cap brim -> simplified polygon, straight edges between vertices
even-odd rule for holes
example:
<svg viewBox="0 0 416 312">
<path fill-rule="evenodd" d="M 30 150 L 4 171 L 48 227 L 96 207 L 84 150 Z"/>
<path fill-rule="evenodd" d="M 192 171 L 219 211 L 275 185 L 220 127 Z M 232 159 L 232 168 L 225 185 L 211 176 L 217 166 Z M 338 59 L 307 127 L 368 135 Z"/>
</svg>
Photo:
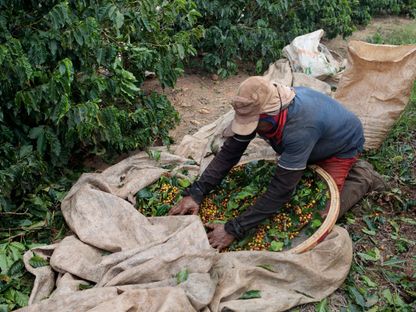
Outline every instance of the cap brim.
<svg viewBox="0 0 416 312">
<path fill-rule="evenodd" d="M 245 116 L 243 117 L 236 114 L 233 120 L 231 125 L 231 129 L 235 134 L 242 135 L 248 135 L 254 132 L 257 126 L 259 121 L 259 117 L 258 115 L 254 116 Z"/>
</svg>

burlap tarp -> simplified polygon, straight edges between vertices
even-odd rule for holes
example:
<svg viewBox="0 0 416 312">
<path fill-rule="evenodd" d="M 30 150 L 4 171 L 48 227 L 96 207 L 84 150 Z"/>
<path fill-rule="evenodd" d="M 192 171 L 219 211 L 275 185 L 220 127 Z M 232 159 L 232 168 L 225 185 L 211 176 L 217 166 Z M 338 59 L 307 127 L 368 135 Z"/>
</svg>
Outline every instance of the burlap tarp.
<svg viewBox="0 0 416 312">
<path fill-rule="evenodd" d="M 379 148 L 393 125 L 408 104 L 409 98 L 416 75 L 416 45 L 401 46 L 383 45 L 376 45 L 352 40 L 349 45 L 349 64 L 339 83 L 338 88 L 334 96 L 338 100 L 359 117 L 363 125 L 366 140 L 365 149 Z"/>
<path fill-rule="evenodd" d="M 348 274 L 352 258 L 352 245 L 348 232 L 337 226 L 326 239 L 312 250 L 301 254 L 286 252 L 239 252 L 221 253 L 210 247 L 204 227 L 198 216 L 177 216 L 146 218 L 138 212 L 132 203 L 136 192 L 155 181 L 163 174 L 185 174 L 193 178 L 201 169 L 187 158 L 173 154 L 162 148 L 160 160 L 153 160 L 144 152 L 128 158 L 100 173 L 83 174 L 62 202 L 62 212 L 73 234 L 53 245 L 34 249 L 25 254 L 24 261 L 28 270 L 36 276 L 35 282 L 28 306 L 18 311 L 72 311 L 271 311 L 282 311 L 303 303 L 318 301 L 329 295 L 341 285 Z M 186 150 L 195 153 L 199 149 L 199 155 L 221 146 L 220 133 L 226 122 L 223 118 L 204 130 L 207 144 L 194 149 L 183 144 L 175 149 L 180 154 L 187 154 Z M 245 158 L 257 158 L 260 154 L 269 159 L 271 154 L 266 146 L 254 143 Z M 29 261 L 35 253 L 49 260 L 50 266 L 35 268 L 30 266 Z M 260 290 L 261 298 L 243 300 L 238 298 L 248 290 Z M 178 284 L 175 275 L 186 269 L 189 273 L 187 280 Z M 92 285 L 90 289 L 80 290 L 80 285 Z"/>
</svg>

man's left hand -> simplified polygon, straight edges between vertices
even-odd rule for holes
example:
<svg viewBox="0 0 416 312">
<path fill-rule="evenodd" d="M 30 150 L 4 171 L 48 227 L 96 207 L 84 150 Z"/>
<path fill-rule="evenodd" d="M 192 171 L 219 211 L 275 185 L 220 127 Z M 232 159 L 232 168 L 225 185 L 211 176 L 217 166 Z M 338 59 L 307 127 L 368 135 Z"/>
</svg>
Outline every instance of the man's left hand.
<svg viewBox="0 0 416 312">
<path fill-rule="evenodd" d="M 235 237 L 225 231 L 225 227 L 224 224 L 205 224 L 206 229 L 207 228 L 211 230 L 210 231 L 207 235 L 209 240 L 210 245 L 214 248 L 221 250 L 227 247 L 234 241 Z"/>
</svg>

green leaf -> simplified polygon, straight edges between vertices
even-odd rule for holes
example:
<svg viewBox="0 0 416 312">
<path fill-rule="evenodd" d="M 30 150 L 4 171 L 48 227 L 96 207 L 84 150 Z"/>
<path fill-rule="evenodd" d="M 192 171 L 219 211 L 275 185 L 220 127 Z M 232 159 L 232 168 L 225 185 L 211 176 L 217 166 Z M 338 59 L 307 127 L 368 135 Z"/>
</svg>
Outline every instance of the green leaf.
<svg viewBox="0 0 416 312">
<path fill-rule="evenodd" d="M 270 264 L 264 264 L 262 265 L 257 265 L 257 267 L 259 267 L 274 273 L 278 271 L 275 271 L 274 266 Z"/>
<path fill-rule="evenodd" d="M 356 303 L 360 306 L 364 308 L 365 306 L 365 302 L 364 298 L 360 293 L 355 287 L 349 286 L 348 288 L 349 292 L 352 296 L 352 297 Z"/>
<path fill-rule="evenodd" d="M 17 247 L 14 245 L 10 244 L 9 247 L 10 252 L 11 250 L 13 260 L 15 261 L 21 259 L 22 259 L 22 253 L 24 249 L 24 245 L 23 248 L 23 250 L 18 247 Z"/>
<path fill-rule="evenodd" d="M 271 251 L 277 252 L 283 250 L 284 244 L 285 243 L 281 242 L 273 240 L 271 243 L 270 248 Z"/>
<path fill-rule="evenodd" d="M 45 152 L 46 148 L 46 140 L 45 135 L 44 126 L 37 126 L 39 127 L 32 128 L 29 133 L 29 137 L 32 139 L 36 139 L 37 141 L 37 150 L 42 156 Z"/>
<path fill-rule="evenodd" d="M 368 309 L 369 308 L 373 306 L 379 302 L 379 298 L 377 294 L 371 294 L 366 296 L 366 301 L 365 305 Z"/>
<path fill-rule="evenodd" d="M 124 22 L 124 16 L 118 9 L 115 13 L 115 18 L 116 28 L 119 29 L 123 26 Z"/>
<path fill-rule="evenodd" d="M 17 260 L 11 265 L 8 271 L 8 275 L 13 276 L 14 276 L 18 275 L 22 273 L 24 268 L 24 265 L 22 260 Z"/>
<path fill-rule="evenodd" d="M 261 294 L 260 290 L 249 290 L 242 294 L 238 299 L 247 300 L 245 299 L 250 299 L 261 298 Z"/>
<path fill-rule="evenodd" d="M 228 221 L 216 219 L 211 222 L 213 224 L 224 224 Z"/>
<path fill-rule="evenodd" d="M 15 301 L 20 307 L 24 307 L 28 305 L 28 301 L 29 299 L 28 295 L 25 294 L 17 290 L 16 289 L 14 296 Z"/>
<path fill-rule="evenodd" d="M 393 296 L 393 301 L 395 306 L 398 307 L 402 308 L 402 309 L 406 307 L 407 306 L 402 299 L 396 292 Z"/>
<path fill-rule="evenodd" d="M 398 234 L 400 229 L 400 227 L 397 222 L 394 221 L 394 220 L 390 220 L 388 221 L 394 230 L 395 233 Z"/>
<path fill-rule="evenodd" d="M 380 257 L 380 252 L 378 248 L 374 248 L 374 249 L 369 251 L 366 253 L 357 253 L 363 260 L 370 261 L 376 261 L 380 260 L 381 256 Z"/>
<path fill-rule="evenodd" d="M 147 188 L 144 188 L 142 189 L 138 192 L 136 196 L 139 198 L 141 198 L 146 199 L 151 198 L 153 197 L 153 193 L 148 190 Z"/>
<path fill-rule="evenodd" d="M 9 267 L 9 264 L 12 260 L 9 261 L 5 250 L 0 250 L 0 268 L 2 273 L 4 274 L 8 271 Z"/>
<path fill-rule="evenodd" d="M 352 218 L 347 217 L 347 224 L 351 225 L 356 223 L 356 220 Z"/>
<path fill-rule="evenodd" d="M 26 249 L 25 245 L 19 242 L 11 242 L 9 246 L 10 247 L 12 247 L 20 252 L 22 252 L 26 250 Z M 19 252 L 19 257 L 17 258 L 21 258 L 21 257 Z"/>
<path fill-rule="evenodd" d="M 177 44 L 176 46 L 178 53 L 180 59 L 184 59 L 185 55 L 185 51 L 183 45 L 181 44 Z"/>
<path fill-rule="evenodd" d="M 159 161 L 161 156 L 161 152 L 156 150 L 150 150 L 147 152 L 149 156 L 149 158 L 154 160 Z"/>
<path fill-rule="evenodd" d="M 322 299 L 319 303 L 315 305 L 315 311 L 318 312 L 329 312 L 327 298 Z"/>
<path fill-rule="evenodd" d="M 393 297 L 389 289 L 384 289 L 386 290 L 383 290 L 382 294 L 383 296 L 390 305 L 394 305 L 393 298 Z"/>
<path fill-rule="evenodd" d="M 97 48 L 96 57 L 97 61 L 100 66 L 103 62 L 105 58 L 105 49 L 103 48 L 99 48 L 98 50 Z"/>
<path fill-rule="evenodd" d="M 74 35 L 75 40 L 79 46 L 82 46 L 84 42 L 84 39 L 80 28 L 76 28 L 73 32 L 73 37 Z M 59 67 L 59 70 L 62 76 L 65 72 L 65 68 L 63 64 L 62 63 Z"/>
<path fill-rule="evenodd" d="M 372 287 L 376 287 L 379 286 L 370 279 L 370 278 L 365 275 L 363 275 L 362 278 L 367 285 L 368 286 L 374 288 Z"/>
<path fill-rule="evenodd" d="M 28 156 L 28 155 L 32 153 L 33 149 L 33 146 L 31 145 L 25 145 L 21 147 L 19 152 L 19 156 L 20 158 L 24 158 Z"/>
<path fill-rule="evenodd" d="M 364 216 L 363 219 L 363 220 L 366 224 L 368 228 L 370 231 L 374 231 L 374 232 L 376 231 L 376 227 L 374 225 L 372 221 L 368 216 Z"/>
<path fill-rule="evenodd" d="M 263 69 L 263 61 L 260 57 L 260 59 L 258 59 L 256 63 L 255 68 L 256 73 L 261 73 L 261 72 Z"/>
<path fill-rule="evenodd" d="M 245 191 L 244 190 L 236 194 L 234 198 L 236 199 L 234 200 L 242 200 L 249 197 L 252 197 L 253 194 L 251 192 Z"/>
<path fill-rule="evenodd" d="M 373 236 L 377 235 L 375 234 L 377 233 L 373 230 L 370 230 L 366 228 L 363 228 L 362 231 L 363 232 L 368 235 Z"/>
<path fill-rule="evenodd" d="M 163 204 L 158 206 L 156 212 L 156 216 L 163 216 L 167 214 L 171 207 L 167 204 Z"/>
<path fill-rule="evenodd" d="M 404 267 L 397 264 L 401 264 L 406 263 L 406 260 L 402 260 L 395 257 L 394 257 L 388 260 L 383 262 L 382 265 L 385 266 L 389 266 L 399 268 Z"/>
<path fill-rule="evenodd" d="M 179 179 L 178 182 L 181 187 L 185 188 L 191 185 L 191 182 L 187 179 Z"/>
<path fill-rule="evenodd" d="M 239 205 L 234 200 L 230 199 L 227 204 L 227 211 L 231 211 L 237 209 Z"/>
<path fill-rule="evenodd" d="M 44 220 L 40 221 L 39 221 L 35 223 L 33 223 L 30 225 L 24 227 L 25 230 L 42 229 L 41 228 L 45 227 L 46 223 L 46 221 Z"/>
<path fill-rule="evenodd" d="M 311 226 L 312 229 L 315 229 L 320 227 L 322 223 L 321 220 L 317 219 L 313 219 L 310 226 Z"/>
<path fill-rule="evenodd" d="M 7 304 L 0 304 L 0 312 L 9 312 L 9 308 Z"/>
<path fill-rule="evenodd" d="M 46 266 L 50 265 L 49 264 L 49 262 L 45 259 L 40 256 L 35 254 L 34 256 L 30 258 L 29 263 L 33 268 L 36 268 Z"/>
<path fill-rule="evenodd" d="M 88 284 L 79 284 L 79 290 L 83 290 L 90 289 L 94 287 L 94 285 Z"/>
<path fill-rule="evenodd" d="M 185 268 L 183 269 L 179 272 L 177 273 L 176 278 L 177 284 L 179 284 L 186 281 L 188 279 L 189 273 L 187 269 L 188 268 Z"/>
<path fill-rule="evenodd" d="M 416 220 L 411 218 L 405 217 L 400 217 L 400 220 L 404 222 L 412 225 L 416 225 Z"/>
</svg>

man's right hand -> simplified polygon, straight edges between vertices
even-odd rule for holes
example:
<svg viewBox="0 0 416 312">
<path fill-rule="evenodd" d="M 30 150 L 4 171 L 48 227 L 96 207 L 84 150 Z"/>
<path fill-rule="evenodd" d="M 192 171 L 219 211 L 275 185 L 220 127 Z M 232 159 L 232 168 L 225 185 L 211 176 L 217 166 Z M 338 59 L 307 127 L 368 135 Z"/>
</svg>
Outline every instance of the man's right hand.
<svg viewBox="0 0 416 312">
<path fill-rule="evenodd" d="M 169 210 L 169 215 L 178 215 L 191 214 L 195 215 L 198 214 L 199 208 L 199 206 L 191 196 L 186 196 L 178 203 L 173 207 Z"/>
</svg>

